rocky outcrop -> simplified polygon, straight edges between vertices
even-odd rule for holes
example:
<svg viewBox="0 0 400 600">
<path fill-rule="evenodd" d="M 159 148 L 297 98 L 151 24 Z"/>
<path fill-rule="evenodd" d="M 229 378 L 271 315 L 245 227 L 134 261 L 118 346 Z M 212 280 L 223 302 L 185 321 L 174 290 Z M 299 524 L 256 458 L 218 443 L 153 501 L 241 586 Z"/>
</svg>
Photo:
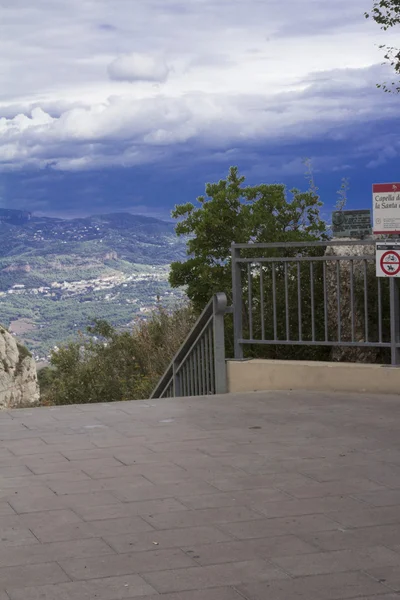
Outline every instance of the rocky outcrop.
<svg viewBox="0 0 400 600">
<path fill-rule="evenodd" d="M 22 272 L 27 273 L 31 272 L 31 267 L 28 263 L 24 265 L 11 265 L 1 270 L 5 273 Z"/>
<path fill-rule="evenodd" d="M 0 408 L 14 408 L 28 406 L 38 402 L 40 397 L 35 361 L 27 349 L 19 343 L 10 333 L 0 326 Z"/>
<path fill-rule="evenodd" d="M 104 260 L 116 260 L 118 259 L 118 255 L 117 252 L 113 251 L 111 251 L 104 254 L 103 259 Z"/>
</svg>

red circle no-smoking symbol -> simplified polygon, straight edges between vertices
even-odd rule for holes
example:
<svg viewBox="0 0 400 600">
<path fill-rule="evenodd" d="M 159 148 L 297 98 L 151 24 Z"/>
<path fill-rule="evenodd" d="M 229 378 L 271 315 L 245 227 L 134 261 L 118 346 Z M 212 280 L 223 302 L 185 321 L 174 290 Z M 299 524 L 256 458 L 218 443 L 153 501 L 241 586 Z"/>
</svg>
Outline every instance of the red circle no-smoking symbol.
<svg viewBox="0 0 400 600">
<path fill-rule="evenodd" d="M 380 264 L 382 271 L 386 274 L 384 275 L 393 276 L 397 275 L 400 271 L 400 255 L 395 251 L 386 251 L 382 256 L 380 260 Z"/>
</svg>

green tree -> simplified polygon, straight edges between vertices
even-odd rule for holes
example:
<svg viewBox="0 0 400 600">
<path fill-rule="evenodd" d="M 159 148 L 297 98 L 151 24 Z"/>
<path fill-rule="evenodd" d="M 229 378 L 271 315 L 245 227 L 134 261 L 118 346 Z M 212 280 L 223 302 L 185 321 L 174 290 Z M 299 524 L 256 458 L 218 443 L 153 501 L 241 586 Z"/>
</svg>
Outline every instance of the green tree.
<svg viewBox="0 0 400 600">
<path fill-rule="evenodd" d="M 314 184 L 309 163 L 307 163 L 310 188 L 306 193 L 294 188 L 288 195 L 285 185 L 279 184 L 261 184 L 253 186 L 245 185 L 245 178 L 239 174 L 237 167 L 231 167 L 226 179 L 206 185 L 206 195 L 197 198 L 197 205 L 190 203 L 176 206 L 171 216 L 179 221 L 176 226 L 177 236 L 187 236 L 187 260 L 171 263 L 170 284 L 174 287 L 185 286 L 188 297 L 193 303 L 197 312 L 202 309 L 214 293 L 224 290 L 229 297 L 231 289 L 231 243 L 309 241 L 325 239 L 327 234 L 326 224 L 320 217 L 321 202 Z"/>
<path fill-rule="evenodd" d="M 375 0 L 371 12 L 364 13 L 366 18 L 371 18 L 385 31 L 399 25 L 400 23 L 400 0 Z M 400 48 L 382 45 L 379 48 L 384 49 L 385 53 L 384 57 L 394 70 L 397 75 L 400 75 Z M 399 81 L 393 81 L 390 83 L 377 84 L 377 88 L 381 88 L 386 92 L 400 92 L 400 85 Z"/>
</svg>

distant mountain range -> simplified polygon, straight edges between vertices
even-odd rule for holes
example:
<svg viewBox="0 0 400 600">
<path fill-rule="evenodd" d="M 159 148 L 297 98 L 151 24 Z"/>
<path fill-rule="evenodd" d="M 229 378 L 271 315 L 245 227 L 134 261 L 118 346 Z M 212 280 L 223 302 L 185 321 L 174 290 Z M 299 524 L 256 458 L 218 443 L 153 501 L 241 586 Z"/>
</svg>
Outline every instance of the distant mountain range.
<svg viewBox="0 0 400 600">
<path fill-rule="evenodd" d="M 181 294 L 170 289 L 167 281 L 170 262 L 185 258 L 185 243 L 175 235 L 173 223 L 128 213 L 116 213 L 73 219 L 38 217 L 28 212 L 0 208 L 0 322 L 22 337 L 38 357 L 43 358 L 55 344 L 63 342 L 79 328 L 84 328 L 92 317 L 105 318 L 117 326 L 126 326 L 138 314 L 144 315 L 154 304 L 158 295 L 164 303 L 170 304 Z"/>
<path fill-rule="evenodd" d="M 103 249 L 107 248 L 117 252 L 121 258 L 139 262 L 150 257 L 160 263 L 171 261 L 179 247 L 182 251 L 182 243 L 176 239 L 173 223 L 128 213 L 117 213 L 72 219 L 64 219 L 34 216 L 30 213 L 16 210 L 0 209 L 0 257 L 19 256 L 27 252 L 31 255 L 56 254 L 74 253 L 81 250 L 78 244 L 89 243 L 93 252 L 103 253 Z"/>
</svg>

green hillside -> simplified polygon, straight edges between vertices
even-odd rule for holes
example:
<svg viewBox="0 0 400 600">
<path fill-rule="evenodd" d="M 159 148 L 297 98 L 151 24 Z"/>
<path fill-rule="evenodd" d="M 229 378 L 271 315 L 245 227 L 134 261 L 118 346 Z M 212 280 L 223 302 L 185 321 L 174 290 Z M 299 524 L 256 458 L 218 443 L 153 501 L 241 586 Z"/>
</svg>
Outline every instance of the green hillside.
<svg viewBox="0 0 400 600">
<path fill-rule="evenodd" d="M 53 347 L 74 335 L 94 318 L 108 319 L 114 326 L 127 327 L 137 317 L 145 318 L 149 309 L 155 305 L 158 295 L 164 305 L 170 305 L 180 296 L 179 292 L 171 290 L 167 282 L 170 262 L 185 257 L 185 243 L 176 237 L 173 224 L 156 219 L 123 213 L 68 220 L 34 217 L 22 222 L 0 221 L 0 320 L 26 342 L 38 360 L 45 358 Z"/>
</svg>

